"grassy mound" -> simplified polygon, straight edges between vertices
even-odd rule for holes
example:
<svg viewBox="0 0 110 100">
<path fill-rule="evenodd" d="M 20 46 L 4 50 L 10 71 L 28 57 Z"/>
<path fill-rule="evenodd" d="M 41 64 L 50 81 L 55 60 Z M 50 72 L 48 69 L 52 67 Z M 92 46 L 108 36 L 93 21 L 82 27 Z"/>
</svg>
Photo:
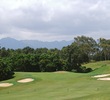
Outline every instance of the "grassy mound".
<svg viewBox="0 0 110 100">
<path fill-rule="evenodd" d="M 93 69 L 93 72 L 90 73 L 94 75 L 97 74 L 95 75 L 100 74 L 110 74 L 110 61 L 99 61 L 101 62 L 97 62 L 85 64 L 86 67 L 89 67 Z"/>
<path fill-rule="evenodd" d="M 109 97 L 110 89 L 110 81 L 98 81 L 97 79 L 93 78 L 91 78 L 91 76 L 101 74 L 110 74 L 110 61 L 106 61 L 108 62 L 100 62 L 87 64 L 84 66 L 90 67 L 94 69 L 94 71 L 90 73 L 81 73 L 83 74 L 77 73 L 71 73 L 69 72 L 64 74 L 52 73 L 27 73 L 19 72 L 15 73 L 15 77 L 12 79 L 4 81 L 2 82 L 10 82 L 14 84 L 13 86 L 5 88 L 0 87 L 0 99 L 3 100 L 110 100 L 110 95 Z M 35 80 L 33 81 L 28 83 L 22 84 L 18 83 L 17 81 L 21 79 L 25 79 L 26 78 L 31 78 Z"/>
</svg>

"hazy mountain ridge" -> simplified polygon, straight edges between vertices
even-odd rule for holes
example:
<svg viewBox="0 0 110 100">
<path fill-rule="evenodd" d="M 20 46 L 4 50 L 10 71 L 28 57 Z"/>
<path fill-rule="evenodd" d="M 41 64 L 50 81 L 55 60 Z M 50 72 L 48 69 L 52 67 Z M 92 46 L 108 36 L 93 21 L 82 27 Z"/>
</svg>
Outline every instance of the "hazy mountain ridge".
<svg viewBox="0 0 110 100">
<path fill-rule="evenodd" d="M 34 48 L 45 48 L 45 47 L 49 49 L 53 48 L 57 48 L 60 49 L 65 46 L 70 45 L 73 41 L 74 40 L 68 41 L 64 41 L 66 40 L 60 41 L 54 41 L 50 42 L 44 41 L 46 42 L 35 40 L 17 40 L 12 38 L 6 37 L 8 38 L 4 38 L 0 39 L 0 46 L 3 47 L 13 49 L 23 48 L 27 46 Z"/>
</svg>

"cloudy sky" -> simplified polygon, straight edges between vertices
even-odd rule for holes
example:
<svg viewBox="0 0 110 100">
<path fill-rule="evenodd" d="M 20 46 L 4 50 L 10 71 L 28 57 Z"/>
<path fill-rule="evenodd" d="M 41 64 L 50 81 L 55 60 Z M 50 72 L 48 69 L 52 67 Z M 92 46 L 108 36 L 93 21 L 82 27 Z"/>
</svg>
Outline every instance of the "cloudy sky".
<svg viewBox="0 0 110 100">
<path fill-rule="evenodd" d="M 73 40 L 74 37 L 82 35 L 88 36 L 92 37 L 96 39 L 101 37 L 106 38 L 110 38 L 110 0 L 0 0 L 0 38 L 9 37 L 11 37 L 20 40 L 26 40 L 24 39 L 33 40 L 51 41 L 58 40 Z"/>
</svg>

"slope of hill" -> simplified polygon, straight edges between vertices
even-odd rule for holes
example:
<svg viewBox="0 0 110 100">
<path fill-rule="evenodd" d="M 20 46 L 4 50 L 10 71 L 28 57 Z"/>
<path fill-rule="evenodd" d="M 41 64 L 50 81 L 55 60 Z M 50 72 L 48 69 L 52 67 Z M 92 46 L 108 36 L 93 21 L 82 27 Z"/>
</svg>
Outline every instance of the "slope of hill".
<svg viewBox="0 0 110 100">
<path fill-rule="evenodd" d="M 86 66 L 88 68 L 92 68 L 93 70 L 94 71 L 90 73 L 94 75 L 97 74 L 110 74 L 110 61 L 100 61 L 98 62 L 94 62 L 83 65 Z"/>
<path fill-rule="evenodd" d="M 62 41 L 58 41 L 46 42 L 35 40 L 19 40 L 21 41 L 11 38 L 7 37 L 9 38 L 4 38 L 0 40 L 0 46 L 3 47 L 13 49 L 23 48 L 27 46 L 34 48 L 49 48 L 47 49 L 56 48 L 61 49 L 63 47 L 71 44 L 73 41 L 63 41 L 65 40 Z"/>
<path fill-rule="evenodd" d="M 54 41 L 50 42 L 44 41 L 46 42 L 35 40 L 22 40 L 23 43 L 28 45 L 34 48 L 45 48 L 45 47 L 49 49 L 53 48 L 57 48 L 60 49 L 65 46 L 69 45 L 74 41 L 63 41 L 65 40 L 61 41 Z"/>
<path fill-rule="evenodd" d="M 0 46 L 3 47 L 13 49 L 22 48 L 26 46 L 26 45 L 22 43 L 22 42 L 12 38 L 4 38 L 0 40 Z"/>
</svg>

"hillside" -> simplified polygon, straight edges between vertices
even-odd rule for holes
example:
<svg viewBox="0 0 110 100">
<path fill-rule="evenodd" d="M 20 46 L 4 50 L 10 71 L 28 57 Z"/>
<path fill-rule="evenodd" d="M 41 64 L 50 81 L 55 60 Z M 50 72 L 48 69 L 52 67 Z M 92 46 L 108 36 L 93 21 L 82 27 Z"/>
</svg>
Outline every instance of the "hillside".
<svg viewBox="0 0 110 100">
<path fill-rule="evenodd" d="M 94 62 L 83 65 L 89 68 L 92 68 L 93 70 L 94 71 L 90 73 L 95 74 L 109 74 L 110 72 L 110 61 L 101 61 L 97 62 Z"/>
<path fill-rule="evenodd" d="M 61 49 L 62 47 L 70 45 L 73 41 L 72 40 L 70 41 L 63 41 L 65 40 L 61 41 L 55 41 L 49 42 L 47 41 L 43 42 L 45 41 L 31 40 L 18 40 L 11 38 L 7 37 L 9 38 L 6 38 L 0 39 L 0 46 L 3 47 L 13 49 L 23 48 L 27 46 L 28 46 L 35 49 L 38 48 L 49 48 L 47 49 L 56 48 Z"/>
<path fill-rule="evenodd" d="M 90 73 L 84 74 L 67 72 L 63 72 L 53 73 L 54 72 L 46 73 L 32 73 L 16 72 L 15 77 L 12 79 L 6 81 L 2 81 L 2 83 L 5 82 L 9 82 L 14 84 L 13 86 L 6 88 L 1 88 L 0 86 L 0 96 L 1 100 L 10 100 L 14 99 L 19 100 L 110 100 L 110 95 L 109 97 L 110 89 L 110 81 L 105 81 L 97 80 L 97 78 L 93 78 L 94 75 L 105 74 L 110 74 L 110 61 L 105 61 L 107 62 L 99 62 L 86 64 L 86 66 L 88 66 L 94 69 L 94 71 Z M 27 83 L 18 83 L 17 81 L 25 78 L 33 78 L 34 80 L 33 82 Z"/>
</svg>

